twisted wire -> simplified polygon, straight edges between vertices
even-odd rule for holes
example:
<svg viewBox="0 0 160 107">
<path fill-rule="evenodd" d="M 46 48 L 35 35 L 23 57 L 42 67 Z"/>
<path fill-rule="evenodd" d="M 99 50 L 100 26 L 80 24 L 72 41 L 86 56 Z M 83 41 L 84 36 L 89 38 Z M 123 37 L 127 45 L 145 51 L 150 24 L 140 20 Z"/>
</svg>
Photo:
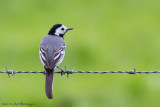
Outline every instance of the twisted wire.
<svg viewBox="0 0 160 107">
<path fill-rule="evenodd" d="M 62 72 L 63 71 L 58 71 L 54 73 L 60 73 L 61 75 L 66 74 L 67 74 L 67 77 L 69 77 L 69 74 L 80 73 L 89 73 L 87 74 L 91 73 L 98 74 L 113 73 L 123 73 L 134 74 L 138 73 L 143 74 L 141 73 L 145 74 L 143 73 L 147 74 L 156 73 L 160 73 L 160 71 L 136 71 L 136 69 L 127 71 L 74 71 L 74 69 L 72 70 L 68 70 L 64 69 L 66 70 Z M 12 74 L 12 76 L 17 73 L 38 73 L 45 74 L 45 71 L 18 71 L 8 70 L 6 67 L 6 71 L 0 71 L 0 73 L 7 73 L 10 78 L 10 74 Z"/>
</svg>

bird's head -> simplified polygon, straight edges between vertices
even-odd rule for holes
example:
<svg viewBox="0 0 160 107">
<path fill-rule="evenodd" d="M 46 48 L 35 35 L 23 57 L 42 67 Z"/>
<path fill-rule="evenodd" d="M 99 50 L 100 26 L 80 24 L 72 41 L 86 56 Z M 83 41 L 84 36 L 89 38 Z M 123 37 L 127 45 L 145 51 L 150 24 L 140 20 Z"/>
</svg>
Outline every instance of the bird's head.
<svg viewBox="0 0 160 107">
<path fill-rule="evenodd" d="M 68 28 L 61 24 L 57 24 L 53 25 L 53 26 L 48 33 L 48 34 L 53 35 L 54 35 L 58 36 L 63 37 L 65 33 L 69 30 L 72 30 L 74 28 Z"/>
</svg>

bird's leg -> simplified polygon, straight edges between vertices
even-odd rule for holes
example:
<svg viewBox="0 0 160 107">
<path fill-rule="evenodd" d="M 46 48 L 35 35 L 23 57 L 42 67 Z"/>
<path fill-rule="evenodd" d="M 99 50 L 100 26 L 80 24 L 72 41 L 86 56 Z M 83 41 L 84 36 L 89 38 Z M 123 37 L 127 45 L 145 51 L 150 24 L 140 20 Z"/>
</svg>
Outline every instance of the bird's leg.
<svg viewBox="0 0 160 107">
<path fill-rule="evenodd" d="M 65 71 L 58 66 L 56 67 L 59 68 L 61 71 L 61 76 L 65 74 Z"/>
</svg>

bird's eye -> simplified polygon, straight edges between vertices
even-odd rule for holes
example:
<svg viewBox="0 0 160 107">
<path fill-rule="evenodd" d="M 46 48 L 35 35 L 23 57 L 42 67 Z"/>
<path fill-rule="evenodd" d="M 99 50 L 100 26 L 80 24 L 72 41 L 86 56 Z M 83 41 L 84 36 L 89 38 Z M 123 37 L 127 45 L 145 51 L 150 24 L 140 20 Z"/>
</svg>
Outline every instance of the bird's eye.
<svg viewBox="0 0 160 107">
<path fill-rule="evenodd" d="M 64 28 L 61 28 L 61 30 L 64 30 Z"/>
</svg>

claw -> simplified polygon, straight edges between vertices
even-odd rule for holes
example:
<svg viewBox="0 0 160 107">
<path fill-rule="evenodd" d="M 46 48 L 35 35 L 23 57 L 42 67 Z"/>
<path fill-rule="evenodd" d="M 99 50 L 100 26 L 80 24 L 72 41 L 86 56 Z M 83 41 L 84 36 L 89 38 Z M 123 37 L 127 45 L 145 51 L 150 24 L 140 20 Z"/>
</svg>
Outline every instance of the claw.
<svg viewBox="0 0 160 107">
<path fill-rule="evenodd" d="M 56 67 L 59 68 L 61 71 L 61 76 L 64 75 L 65 75 L 65 71 L 58 66 Z"/>
<path fill-rule="evenodd" d="M 61 76 L 64 75 L 65 75 L 65 73 L 62 69 L 61 71 Z"/>
</svg>

